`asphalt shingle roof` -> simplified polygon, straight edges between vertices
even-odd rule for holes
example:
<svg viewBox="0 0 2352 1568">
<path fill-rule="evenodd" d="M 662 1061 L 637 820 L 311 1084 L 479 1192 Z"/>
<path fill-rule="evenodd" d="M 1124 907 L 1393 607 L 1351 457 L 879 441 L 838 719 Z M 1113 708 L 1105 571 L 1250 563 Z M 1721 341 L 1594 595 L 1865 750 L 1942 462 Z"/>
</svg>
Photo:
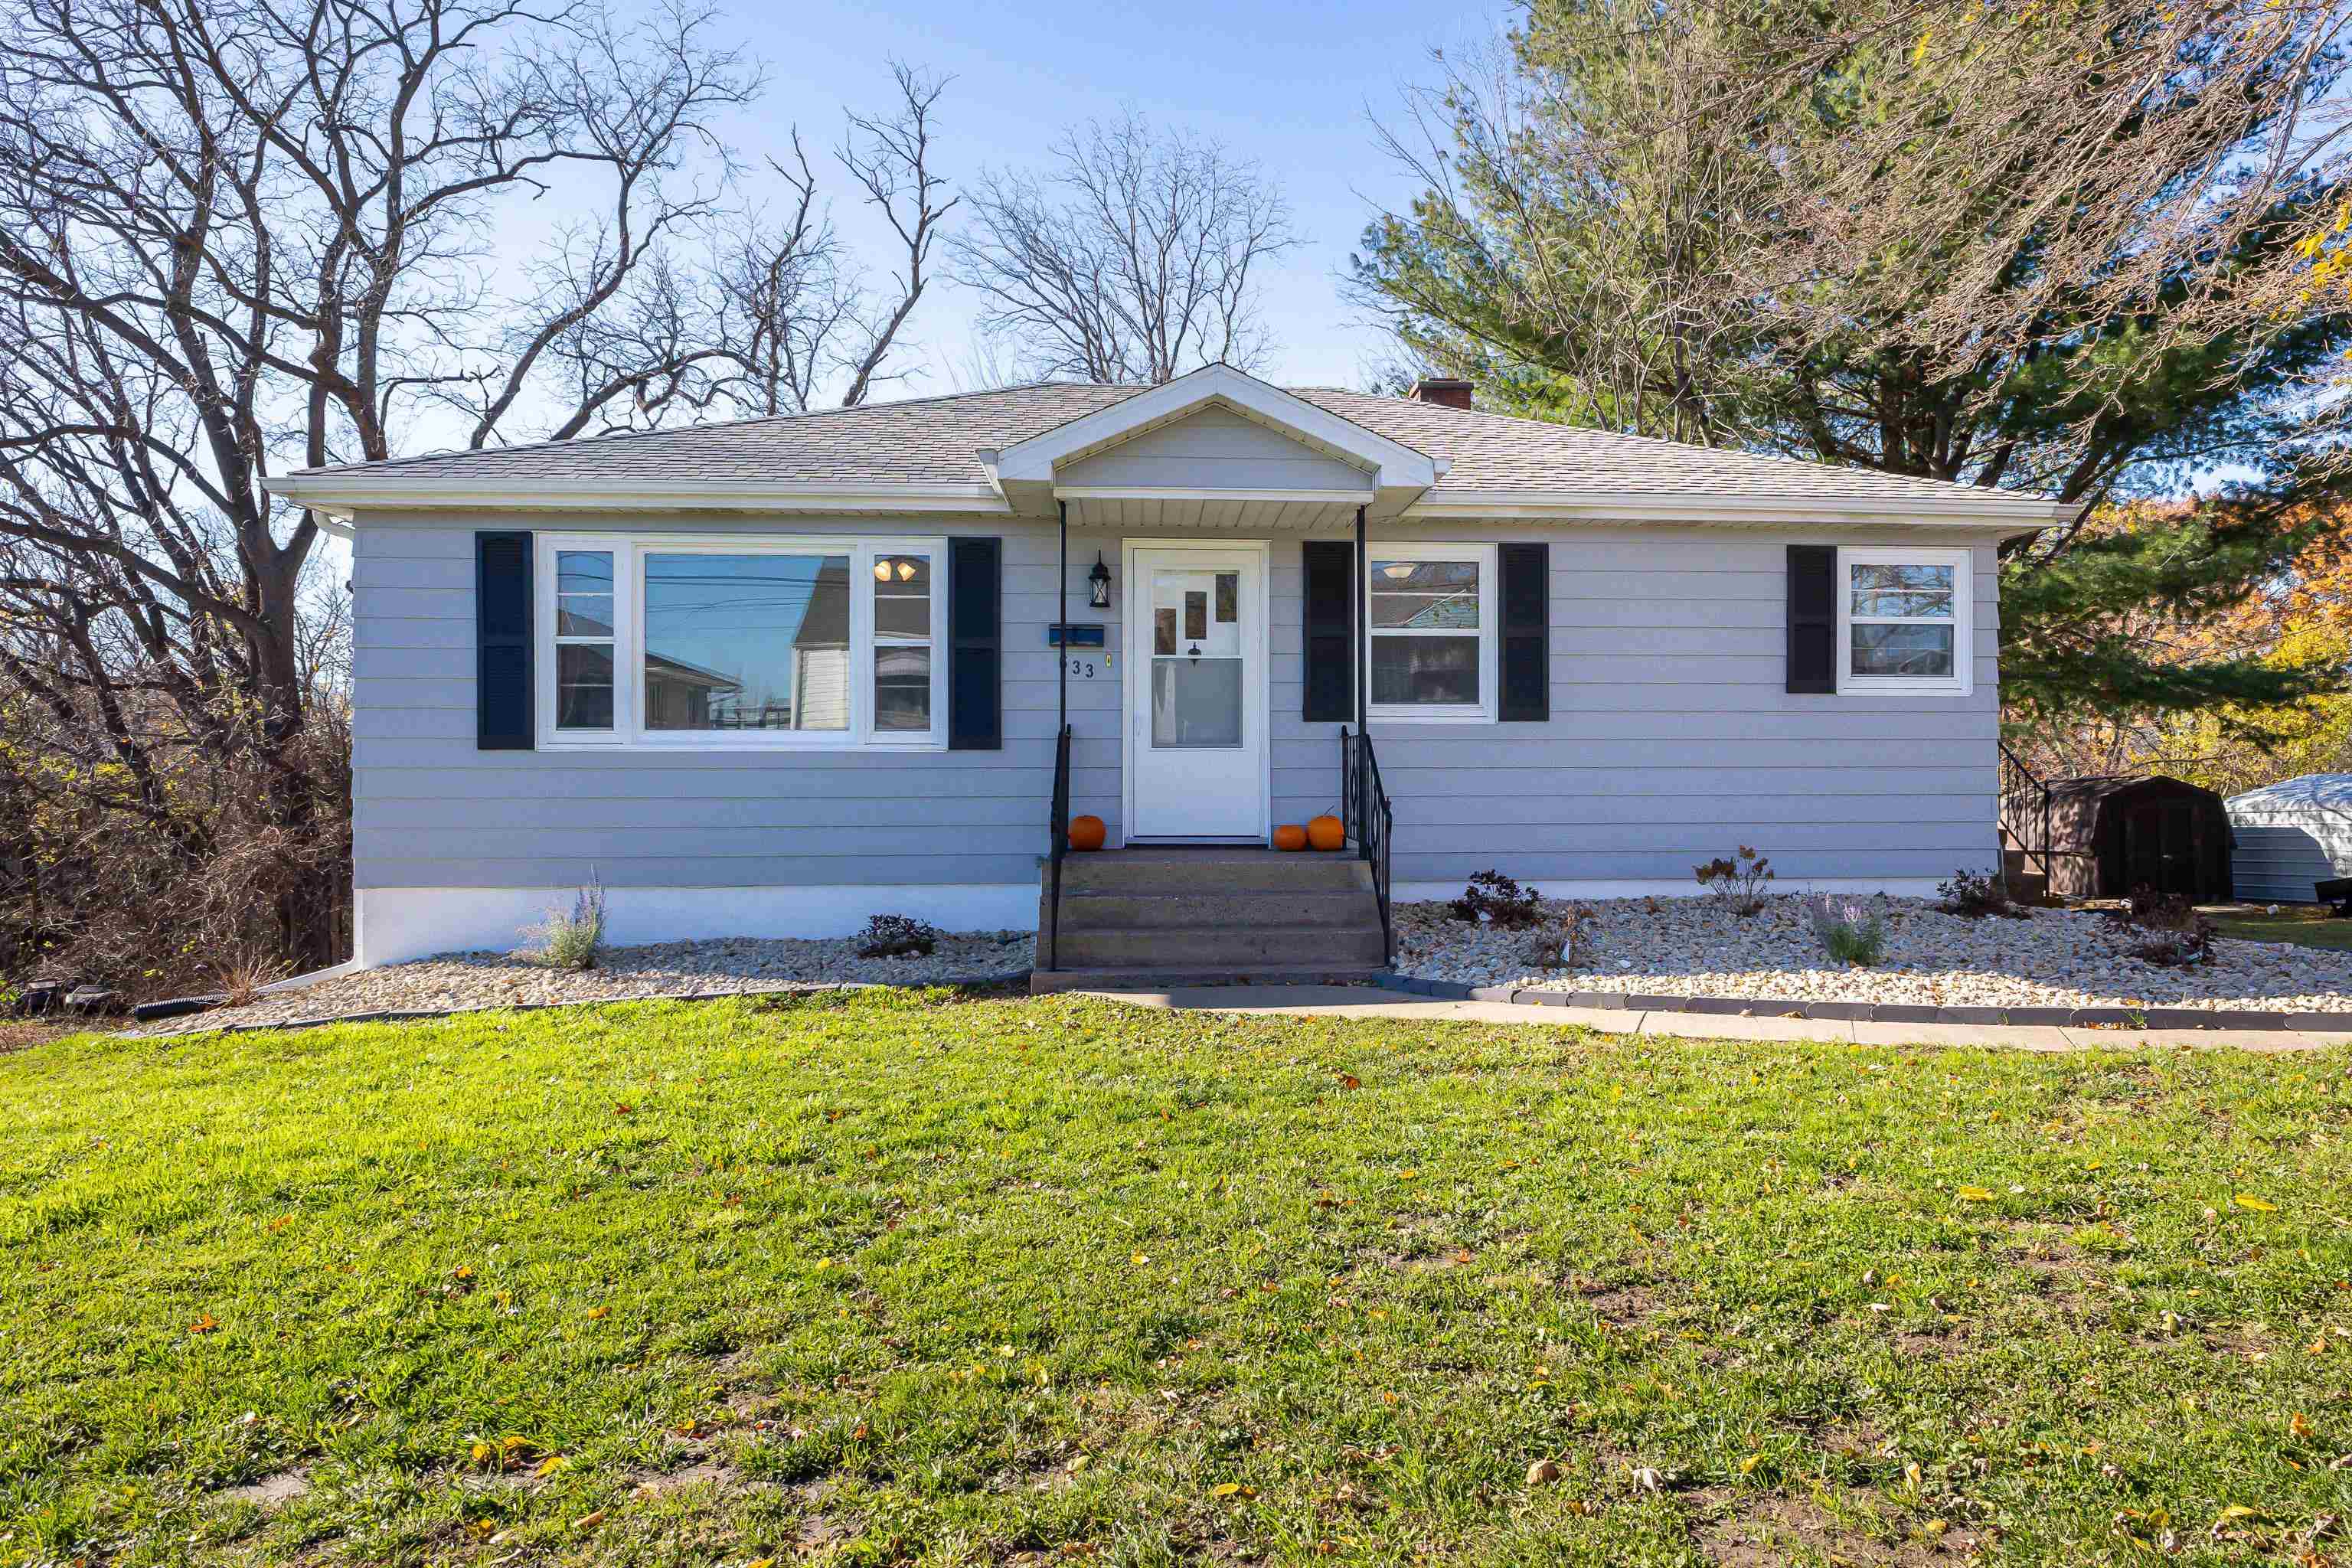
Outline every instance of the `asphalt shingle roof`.
<svg viewBox="0 0 2352 1568">
<path fill-rule="evenodd" d="M 396 475 L 446 481 L 511 482 L 692 480 L 824 484 L 986 484 L 977 450 L 1009 447 L 1148 390 L 1144 387 L 1050 384 L 643 433 L 436 455 L 308 470 L 316 475 Z M 1334 388 L 1296 387 L 1291 395 L 1451 465 L 1428 497 L 1490 491 L 1568 496 L 1646 490 L 1707 496 L 1948 502 L 1962 493 L 1994 498 L 1997 492 L 1851 468 L 1638 437 Z"/>
</svg>

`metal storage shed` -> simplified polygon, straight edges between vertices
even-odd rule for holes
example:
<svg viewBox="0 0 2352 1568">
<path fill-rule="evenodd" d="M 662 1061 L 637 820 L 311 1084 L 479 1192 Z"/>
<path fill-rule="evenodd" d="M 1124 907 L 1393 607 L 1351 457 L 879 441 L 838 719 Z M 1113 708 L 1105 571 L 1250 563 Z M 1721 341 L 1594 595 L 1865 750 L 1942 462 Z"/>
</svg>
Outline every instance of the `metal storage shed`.
<svg viewBox="0 0 2352 1568">
<path fill-rule="evenodd" d="M 2050 783 L 2052 893 L 2069 898 L 2123 898 L 2144 886 L 2203 903 L 2231 897 L 2231 831 L 2221 797 L 2212 791 L 2163 776 L 2093 776 L 2055 780 Z"/>
<path fill-rule="evenodd" d="M 2235 897 L 2248 901 L 2315 901 L 2314 883 L 2352 875 L 2352 773 L 2307 774 L 2231 797 L 2225 805 L 2237 843 L 2234 863 Z"/>
</svg>

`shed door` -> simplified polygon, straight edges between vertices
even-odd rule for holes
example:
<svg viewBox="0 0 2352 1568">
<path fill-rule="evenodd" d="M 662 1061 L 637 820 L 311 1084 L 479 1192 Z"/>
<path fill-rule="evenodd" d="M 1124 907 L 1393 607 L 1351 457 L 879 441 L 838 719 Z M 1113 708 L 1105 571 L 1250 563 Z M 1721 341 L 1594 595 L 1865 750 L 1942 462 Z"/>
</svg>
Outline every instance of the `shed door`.
<svg viewBox="0 0 2352 1568">
<path fill-rule="evenodd" d="M 2203 891 L 2200 885 L 2196 809 L 2192 803 L 2182 801 L 2153 801 L 2128 806 L 2125 817 L 2125 862 L 2127 886 L 2119 891 L 2126 893 L 2146 885 L 2163 894 L 2199 898 Z"/>
</svg>

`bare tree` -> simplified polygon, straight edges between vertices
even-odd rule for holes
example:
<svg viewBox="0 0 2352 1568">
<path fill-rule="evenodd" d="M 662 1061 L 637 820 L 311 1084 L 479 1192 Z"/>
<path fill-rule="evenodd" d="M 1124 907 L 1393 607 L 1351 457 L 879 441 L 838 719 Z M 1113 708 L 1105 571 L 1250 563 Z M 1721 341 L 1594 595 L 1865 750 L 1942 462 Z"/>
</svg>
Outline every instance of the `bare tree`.
<svg viewBox="0 0 2352 1568">
<path fill-rule="evenodd" d="M 739 412 L 763 415 L 805 411 L 829 384 L 846 377 L 841 407 L 861 405 L 877 384 L 895 378 L 885 366 L 930 281 L 928 268 L 946 215 L 958 204 L 934 163 L 935 109 L 948 80 L 895 61 L 891 65 L 899 101 L 889 113 L 849 115 L 835 157 L 898 237 L 901 260 L 886 295 L 873 293 L 850 265 L 826 213 L 817 175 L 796 130 L 789 161 L 769 159 L 769 169 L 788 193 L 780 210 L 752 213 L 729 227 L 716 243 L 716 280 L 739 373 L 718 390 Z"/>
<path fill-rule="evenodd" d="M 188 749 L 250 760 L 275 833 L 307 845 L 332 789 L 308 748 L 300 582 L 320 531 L 317 518 L 273 503 L 262 483 L 273 468 L 387 458 L 421 426 L 474 444 L 655 420 L 703 404 L 732 363 L 703 290 L 680 269 L 673 247 L 714 215 L 727 158 L 709 121 L 755 92 L 758 75 L 733 52 L 706 43 L 707 16 L 675 7 L 625 24 L 588 0 L 532 8 L 514 0 L 9 0 L 0 12 L 0 542 L 15 542 L 0 668 L 59 723 L 88 727 L 158 812 L 173 809 L 165 767 Z M 522 204 L 541 196 L 570 216 L 518 264 L 509 237 Z M 300 910 L 286 910 L 299 958 L 326 957 L 303 933 Z"/>
<path fill-rule="evenodd" d="M 977 324 L 983 334 L 1003 338 L 1040 376 L 1069 376 L 1102 383 L 1161 383 L 1202 364 L 1220 361 L 1245 367 L 1262 363 L 1273 345 L 1256 309 L 1256 270 L 1295 244 L 1285 201 L 1256 163 L 1234 159 L 1219 144 L 1181 133 L 1160 133 L 1133 114 L 1116 123 L 1091 122 L 1055 142 L 1045 173 L 985 172 L 971 191 L 973 222 L 950 240 L 955 276 L 983 299 Z"/>
</svg>

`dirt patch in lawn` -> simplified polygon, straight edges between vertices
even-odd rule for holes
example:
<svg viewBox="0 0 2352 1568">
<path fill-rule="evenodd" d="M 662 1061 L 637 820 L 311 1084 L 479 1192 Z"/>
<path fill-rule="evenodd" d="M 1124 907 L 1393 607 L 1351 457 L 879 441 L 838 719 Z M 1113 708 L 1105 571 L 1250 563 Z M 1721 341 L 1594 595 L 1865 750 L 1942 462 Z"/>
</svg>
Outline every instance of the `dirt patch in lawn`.
<svg viewBox="0 0 2352 1568">
<path fill-rule="evenodd" d="M 1635 1282 L 1611 1283 L 1583 1277 L 1570 1277 L 1564 1288 L 1575 1296 L 1610 1329 L 1623 1331 L 1640 1328 L 1663 1310 L 1665 1304 L 1661 1293 L 1650 1285 Z"/>
<path fill-rule="evenodd" d="M 268 1511 L 305 1495 L 312 1489 L 309 1466 L 301 1466 L 278 1471 L 244 1485 L 218 1489 L 212 1495 L 215 1501 L 228 1503 L 247 1503 Z"/>
<path fill-rule="evenodd" d="M 0 1055 L 44 1044 L 73 1032 L 75 1028 L 67 1025 L 33 1020 L 0 1020 Z"/>
<path fill-rule="evenodd" d="M 1834 1496 L 1745 1495 L 1727 1500 L 1711 1493 L 1706 1500 L 1718 1505 L 1694 1531 L 1704 1559 L 1725 1568 L 1775 1568 L 1802 1552 L 1832 1563 L 1868 1565 L 1872 1568 L 1923 1568 L 1952 1563 L 1974 1553 L 1980 1544 L 1972 1531 L 1934 1522 L 1890 1540 L 1902 1526 L 1875 1507 L 1865 1491 L 1849 1490 Z"/>
<path fill-rule="evenodd" d="M 740 1485 L 740 1476 L 734 1465 L 723 1459 L 707 1458 L 688 1467 L 671 1471 L 645 1473 L 636 1479 L 632 1491 L 642 1497 L 659 1497 L 701 1486 L 708 1486 L 720 1489 L 731 1489 Z"/>
</svg>

